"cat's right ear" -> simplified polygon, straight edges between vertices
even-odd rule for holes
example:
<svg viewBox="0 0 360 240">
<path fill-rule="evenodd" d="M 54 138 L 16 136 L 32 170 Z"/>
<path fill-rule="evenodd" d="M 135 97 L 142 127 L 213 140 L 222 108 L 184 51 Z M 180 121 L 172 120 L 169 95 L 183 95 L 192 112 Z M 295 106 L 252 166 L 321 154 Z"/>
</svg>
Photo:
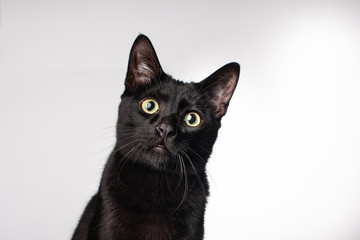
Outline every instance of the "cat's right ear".
<svg viewBox="0 0 360 240">
<path fill-rule="evenodd" d="M 130 53 L 127 73 L 125 82 L 126 90 L 132 93 L 136 91 L 139 88 L 159 79 L 163 72 L 155 51 L 148 37 L 144 35 L 139 35 L 136 39 L 131 49 Z"/>
</svg>

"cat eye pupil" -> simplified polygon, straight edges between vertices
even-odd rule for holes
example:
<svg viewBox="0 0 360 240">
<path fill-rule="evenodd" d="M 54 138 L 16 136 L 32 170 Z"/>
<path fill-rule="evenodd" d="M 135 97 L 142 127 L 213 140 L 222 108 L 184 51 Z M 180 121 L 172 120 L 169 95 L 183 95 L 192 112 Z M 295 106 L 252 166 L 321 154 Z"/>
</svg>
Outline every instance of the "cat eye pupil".
<svg viewBox="0 0 360 240">
<path fill-rule="evenodd" d="M 194 124 L 196 120 L 196 116 L 193 114 L 189 114 L 187 118 L 187 120 L 190 124 Z"/>
<path fill-rule="evenodd" d="M 146 108 L 148 111 L 152 111 L 155 107 L 155 103 L 152 101 L 150 101 L 146 103 Z"/>
</svg>

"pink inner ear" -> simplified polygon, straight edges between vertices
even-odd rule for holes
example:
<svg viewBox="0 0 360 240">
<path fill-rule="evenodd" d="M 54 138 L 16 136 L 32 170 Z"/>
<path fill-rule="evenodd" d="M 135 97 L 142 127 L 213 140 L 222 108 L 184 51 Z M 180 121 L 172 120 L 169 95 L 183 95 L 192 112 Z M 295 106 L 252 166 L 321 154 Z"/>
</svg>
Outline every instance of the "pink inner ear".
<svg viewBox="0 0 360 240">
<path fill-rule="evenodd" d="M 151 70 L 149 70 L 143 63 L 142 65 L 144 66 L 137 66 L 140 68 L 134 68 L 129 71 L 128 72 L 125 84 L 129 89 L 131 91 L 135 91 L 138 87 L 143 85 L 150 84 L 151 82 Z"/>
<path fill-rule="evenodd" d="M 125 83 L 129 91 L 134 92 L 140 86 L 142 86 L 151 83 L 151 81 L 157 79 L 162 73 L 162 69 L 159 62 L 154 49 L 149 39 L 145 35 L 140 35 L 135 41 L 132 47 L 130 54 L 128 68 L 127 77 Z"/>
<path fill-rule="evenodd" d="M 236 81 L 232 80 L 228 80 L 227 84 L 223 86 L 217 86 L 216 93 L 216 97 L 213 101 L 215 105 L 216 109 L 215 112 L 217 116 L 222 116 L 226 113 L 229 102 L 231 98 L 236 85 Z M 218 85 L 223 85 L 221 84 L 220 84 Z M 235 86 L 234 84 L 235 82 Z"/>
<path fill-rule="evenodd" d="M 239 71 L 240 71 L 238 63 L 231 63 L 224 66 L 211 75 L 207 78 L 201 83 L 205 91 L 208 95 L 213 105 L 216 118 L 217 117 L 221 117 L 225 114 L 230 101 L 234 91 L 236 87 L 239 76 Z"/>
</svg>

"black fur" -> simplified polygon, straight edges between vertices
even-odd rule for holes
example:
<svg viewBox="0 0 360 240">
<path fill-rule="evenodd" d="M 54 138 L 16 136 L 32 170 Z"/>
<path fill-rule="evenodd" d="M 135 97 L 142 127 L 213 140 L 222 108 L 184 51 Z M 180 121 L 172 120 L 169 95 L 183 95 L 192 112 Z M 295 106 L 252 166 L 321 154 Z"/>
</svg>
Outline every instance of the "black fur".
<svg viewBox="0 0 360 240">
<path fill-rule="evenodd" d="M 204 215 L 209 188 L 206 173 L 206 164 L 210 155 L 220 127 L 220 119 L 225 115 L 227 107 L 237 83 L 240 69 L 237 63 L 227 64 L 206 79 L 199 83 L 185 83 L 174 79 L 163 72 L 151 42 L 146 36 L 140 35 L 135 41 L 131 51 L 125 84 L 125 88 L 118 111 L 117 138 L 115 146 L 106 164 L 98 191 L 88 204 L 73 235 L 73 240 L 110 240 L 114 239 L 133 240 L 201 240 L 204 234 Z M 150 97 L 158 103 L 159 109 L 153 114 L 146 113 L 142 108 L 142 102 Z M 200 124 L 194 127 L 188 126 L 183 120 L 188 112 L 196 112 L 201 118 Z"/>
</svg>

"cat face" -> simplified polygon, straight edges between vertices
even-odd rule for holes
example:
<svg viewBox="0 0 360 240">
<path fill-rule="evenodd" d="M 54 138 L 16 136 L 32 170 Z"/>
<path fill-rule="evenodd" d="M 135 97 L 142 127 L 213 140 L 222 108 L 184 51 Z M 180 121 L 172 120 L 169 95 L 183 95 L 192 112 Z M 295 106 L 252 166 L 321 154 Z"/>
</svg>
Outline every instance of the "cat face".
<svg viewBox="0 0 360 240">
<path fill-rule="evenodd" d="M 135 41 L 130 54 L 127 76 L 125 82 L 126 87 L 119 109 L 119 115 L 117 127 L 117 150 L 121 155 L 124 161 L 134 161 L 138 163 L 158 170 L 167 171 L 175 170 L 179 168 L 186 168 L 189 173 L 203 170 L 212 150 L 213 145 L 216 139 L 222 116 L 226 113 L 227 107 L 237 83 L 239 72 L 239 64 L 233 63 L 226 65 L 200 83 L 185 83 L 174 79 L 163 72 L 153 47 L 149 39 L 141 34 Z"/>
<path fill-rule="evenodd" d="M 210 153 L 217 134 L 217 130 L 220 126 L 218 120 L 214 118 L 208 101 L 203 95 L 199 93 L 195 84 L 189 84 L 176 81 L 167 76 L 157 83 L 151 84 L 141 91 L 135 94 L 128 95 L 124 95 L 119 110 L 118 133 L 118 141 L 120 146 L 125 147 L 120 151 L 124 154 L 128 154 L 129 158 L 143 164 L 160 169 L 167 169 L 177 166 L 175 162 L 180 161 L 191 165 L 190 161 L 199 168 L 204 166 Z"/>
</svg>

